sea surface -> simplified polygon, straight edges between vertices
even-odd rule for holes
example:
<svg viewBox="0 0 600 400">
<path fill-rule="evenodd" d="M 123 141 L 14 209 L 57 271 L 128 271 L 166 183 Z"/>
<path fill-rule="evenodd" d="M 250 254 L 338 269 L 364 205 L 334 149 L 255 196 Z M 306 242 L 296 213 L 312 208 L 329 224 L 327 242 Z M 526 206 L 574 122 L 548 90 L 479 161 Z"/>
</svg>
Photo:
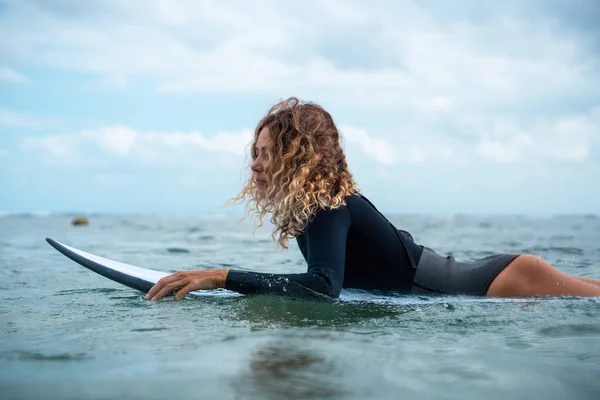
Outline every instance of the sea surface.
<svg viewBox="0 0 600 400">
<path fill-rule="evenodd" d="M 278 250 L 270 239 L 269 227 L 254 232 L 250 221 L 237 225 L 238 217 L 222 216 L 192 217 L 89 215 L 89 227 L 71 226 L 72 215 L 4 215 L 0 219 L 0 398 L 5 399 L 503 399 L 600 399 L 600 298 L 513 299 L 504 300 L 458 296 L 429 297 L 345 290 L 339 301 L 321 302 L 262 295 L 241 296 L 220 289 L 197 299 L 145 301 L 142 293 L 107 280 L 64 257 L 45 242 L 46 236 L 100 256 L 140 266 L 171 272 L 198 269 L 229 268 L 285 273 L 305 271 L 305 264 L 294 242 L 287 251 Z M 567 216 L 449 216 L 389 215 L 395 226 L 410 231 L 417 242 L 466 262 L 498 252 L 532 253 L 541 256 L 566 273 L 600 279 L 600 217 L 593 215 Z"/>
</svg>

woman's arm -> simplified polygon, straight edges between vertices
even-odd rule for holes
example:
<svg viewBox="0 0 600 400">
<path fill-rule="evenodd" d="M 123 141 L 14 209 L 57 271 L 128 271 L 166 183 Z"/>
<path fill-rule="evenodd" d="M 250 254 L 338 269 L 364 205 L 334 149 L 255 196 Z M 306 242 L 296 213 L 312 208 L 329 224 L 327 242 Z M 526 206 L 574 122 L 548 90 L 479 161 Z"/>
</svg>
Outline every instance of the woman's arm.
<svg viewBox="0 0 600 400">
<path fill-rule="evenodd" d="M 351 220 L 349 211 L 345 207 L 335 210 L 321 210 L 307 226 L 303 233 L 306 244 L 305 255 L 307 262 L 307 272 L 294 274 L 273 274 L 234 270 L 230 270 L 227 276 L 225 288 L 231 290 L 245 294 L 254 293 L 270 293 L 295 296 L 320 295 L 337 298 L 341 292 L 344 276 L 347 237 Z"/>
<path fill-rule="evenodd" d="M 344 276 L 347 235 L 350 227 L 350 212 L 344 207 L 336 210 L 321 210 L 307 226 L 304 232 L 306 243 L 307 272 L 292 274 L 275 274 L 236 270 L 183 271 L 160 280 L 149 292 L 145 299 L 157 300 L 176 291 L 175 300 L 181 299 L 192 290 L 223 288 L 245 294 L 260 293 L 266 293 L 298 297 L 305 297 L 324 296 L 336 298 L 341 292 Z"/>
</svg>

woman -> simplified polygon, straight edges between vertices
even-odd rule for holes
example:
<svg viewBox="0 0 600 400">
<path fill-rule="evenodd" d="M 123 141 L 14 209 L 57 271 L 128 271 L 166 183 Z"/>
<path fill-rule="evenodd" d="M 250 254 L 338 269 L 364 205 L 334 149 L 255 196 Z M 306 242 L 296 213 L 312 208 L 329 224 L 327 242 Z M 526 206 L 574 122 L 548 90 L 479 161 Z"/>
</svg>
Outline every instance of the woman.
<svg viewBox="0 0 600 400">
<path fill-rule="evenodd" d="M 274 225 L 273 237 L 284 249 L 289 238 L 295 238 L 308 266 L 307 273 L 291 274 L 269 274 L 222 269 L 179 272 L 161 279 L 147 294 L 146 299 L 156 300 L 175 293 L 175 300 L 180 300 L 190 291 L 224 288 L 241 293 L 271 293 L 288 295 L 338 297 L 343 287 L 371 290 L 392 290 L 410 293 L 437 293 L 500 297 L 553 296 L 567 295 L 580 296 L 600 296 L 600 281 L 565 275 L 540 258 L 530 255 L 498 254 L 470 263 L 457 262 L 453 257 L 444 257 L 426 247 L 416 244 L 408 232 L 396 229 L 360 192 L 348 168 L 336 125 L 329 113 L 317 105 L 291 98 L 274 106 L 258 124 L 252 144 L 252 175 L 240 194 L 233 200 L 238 201 L 249 198 L 246 211 L 252 208 L 261 222 L 268 212 Z"/>
</svg>

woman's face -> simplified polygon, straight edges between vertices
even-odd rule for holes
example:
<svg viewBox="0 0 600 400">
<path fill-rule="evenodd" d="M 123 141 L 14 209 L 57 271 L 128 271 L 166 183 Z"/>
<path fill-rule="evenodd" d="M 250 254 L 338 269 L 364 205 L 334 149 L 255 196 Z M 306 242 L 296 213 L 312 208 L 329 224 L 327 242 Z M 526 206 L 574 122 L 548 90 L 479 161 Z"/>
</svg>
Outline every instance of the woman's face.
<svg viewBox="0 0 600 400">
<path fill-rule="evenodd" d="M 269 166 L 270 162 L 267 151 L 270 144 L 269 128 L 263 128 L 260 132 L 256 144 L 256 148 L 254 156 L 255 158 L 251 165 L 251 169 L 253 172 L 253 179 L 257 186 L 263 190 L 267 189 L 267 179 L 266 172 Z"/>
</svg>

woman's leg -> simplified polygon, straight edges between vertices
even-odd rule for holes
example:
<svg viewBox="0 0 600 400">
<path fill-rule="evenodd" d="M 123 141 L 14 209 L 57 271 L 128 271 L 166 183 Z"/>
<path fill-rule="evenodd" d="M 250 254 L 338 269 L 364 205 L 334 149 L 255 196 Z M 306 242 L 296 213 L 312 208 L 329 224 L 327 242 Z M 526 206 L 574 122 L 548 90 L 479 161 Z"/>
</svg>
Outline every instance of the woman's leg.
<svg viewBox="0 0 600 400">
<path fill-rule="evenodd" d="M 487 295 L 494 297 L 518 297 L 541 296 L 577 296 L 600 297 L 600 287 L 593 283 L 564 274 L 539 257 L 528 255 L 521 255 L 512 262 L 497 276 L 488 289 Z"/>
<path fill-rule="evenodd" d="M 592 278 L 577 277 L 573 277 L 577 279 L 600 287 L 600 280 L 590 279 Z"/>
</svg>

